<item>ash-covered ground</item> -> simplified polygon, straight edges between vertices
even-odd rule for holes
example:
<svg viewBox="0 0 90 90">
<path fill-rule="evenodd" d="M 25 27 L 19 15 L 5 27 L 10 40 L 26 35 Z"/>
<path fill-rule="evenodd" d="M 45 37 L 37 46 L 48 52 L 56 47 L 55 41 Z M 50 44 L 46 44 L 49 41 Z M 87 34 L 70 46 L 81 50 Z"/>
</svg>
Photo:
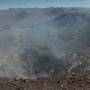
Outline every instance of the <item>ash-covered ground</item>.
<svg viewBox="0 0 90 90">
<path fill-rule="evenodd" d="M 46 78 L 46 77 L 34 79 L 30 80 L 32 79 L 16 79 L 0 78 L 0 90 L 90 90 L 90 71 L 87 70 L 87 71 L 75 73 L 76 74 L 70 74 L 69 77 L 67 77 L 62 74 L 58 74 L 58 75 L 54 73 L 50 75 L 50 76 Z"/>
</svg>

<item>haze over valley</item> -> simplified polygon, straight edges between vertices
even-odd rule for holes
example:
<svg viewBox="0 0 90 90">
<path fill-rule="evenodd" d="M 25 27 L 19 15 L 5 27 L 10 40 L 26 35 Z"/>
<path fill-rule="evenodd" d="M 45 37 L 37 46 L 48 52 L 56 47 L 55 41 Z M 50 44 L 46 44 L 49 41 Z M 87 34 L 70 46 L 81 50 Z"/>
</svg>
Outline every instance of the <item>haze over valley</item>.
<svg viewBox="0 0 90 90">
<path fill-rule="evenodd" d="M 52 8 L 21 8 L 13 9 L 1 10 L 0 13 L 0 75 L 1 77 L 18 78 L 30 78 L 35 77 L 48 76 L 48 74 L 53 72 L 60 73 L 65 73 L 70 74 L 68 73 L 82 71 L 90 69 L 90 9 L 88 8 L 56 8 L 50 7 Z"/>
</svg>

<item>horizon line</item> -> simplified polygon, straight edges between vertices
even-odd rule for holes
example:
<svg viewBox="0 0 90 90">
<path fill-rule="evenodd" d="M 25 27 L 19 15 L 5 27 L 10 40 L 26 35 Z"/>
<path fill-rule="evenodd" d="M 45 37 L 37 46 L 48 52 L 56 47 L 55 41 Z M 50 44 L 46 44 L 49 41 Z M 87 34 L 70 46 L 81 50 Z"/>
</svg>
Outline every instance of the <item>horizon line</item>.
<svg viewBox="0 0 90 90">
<path fill-rule="evenodd" d="M 78 6 L 48 6 L 44 7 L 36 6 L 32 6 L 30 7 L 16 7 L 4 8 L 0 8 L 0 12 L 1 10 L 5 10 L 16 9 L 39 9 L 52 8 L 81 8 L 90 9 L 90 7 L 87 7 L 83 6 L 85 7 L 80 6 L 76 7 Z"/>
</svg>

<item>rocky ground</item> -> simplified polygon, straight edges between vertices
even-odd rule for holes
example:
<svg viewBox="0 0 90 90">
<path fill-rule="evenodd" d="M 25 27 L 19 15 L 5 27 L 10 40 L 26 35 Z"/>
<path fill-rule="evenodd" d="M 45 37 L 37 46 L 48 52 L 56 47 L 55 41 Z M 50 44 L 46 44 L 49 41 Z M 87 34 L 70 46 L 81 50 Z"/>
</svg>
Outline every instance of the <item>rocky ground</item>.
<svg viewBox="0 0 90 90">
<path fill-rule="evenodd" d="M 57 75 L 58 76 L 54 75 L 53 77 L 53 75 L 49 78 L 37 78 L 36 80 L 22 79 L 17 79 L 19 80 L 15 79 L 11 79 L 1 78 L 0 81 L 0 90 L 90 90 L 90 71 L 86 71 L 88 72 L 76 73 L 78 74 L 73 74 L 69 75 L 66 79 L 64 76 L 60 75 L 61 76 Z"/>
</svg>

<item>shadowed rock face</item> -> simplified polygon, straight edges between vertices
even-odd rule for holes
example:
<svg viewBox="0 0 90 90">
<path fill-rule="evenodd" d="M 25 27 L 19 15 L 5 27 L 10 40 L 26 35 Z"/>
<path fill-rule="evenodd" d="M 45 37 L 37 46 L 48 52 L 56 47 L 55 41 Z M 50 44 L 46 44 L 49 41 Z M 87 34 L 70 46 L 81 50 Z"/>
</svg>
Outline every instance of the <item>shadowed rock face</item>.
<svg viewBox="0 0 90 90">
<path fill-rule="evenodd" d="M 63 73 L 80 71 L 85 70 L 90 68 L 90 49 L 90 35 L 89 37 L 90 31 L 90 9 L 82 8 L 42 8 L 44 9 L 38 8 L 32 8 L 28 9 L 16 9 L 4 10 L 0 11 L 0 76 L 4 77 L 17 78 L 28 78 L 40 76 L 46 76 L 51 72 Z"/>
</svg>

